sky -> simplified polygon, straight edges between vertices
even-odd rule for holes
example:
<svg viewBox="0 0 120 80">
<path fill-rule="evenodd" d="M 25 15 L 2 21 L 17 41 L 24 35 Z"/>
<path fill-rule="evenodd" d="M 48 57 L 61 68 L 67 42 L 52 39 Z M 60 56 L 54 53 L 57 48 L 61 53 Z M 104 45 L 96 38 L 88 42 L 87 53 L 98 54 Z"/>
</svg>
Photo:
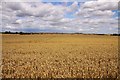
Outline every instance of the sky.
<svg viewBox="0 0 120 80">
<path fill-rule="evenodd" d="M 2 18 L 1 21 L 0 25 L 2 29 L 2 31 L 25 32 L 49 32 L 68 33 L 90 33 L 107 34 L 118 33 L 118 17 L 119 19 L 118 13 L 120 12 L 118 9 L 118 1 L 120 0 L 109 0 L 109 3 L 108 0 L 58 0 L 54 1 L 50 0 L 9 0 L 3 0 L 1 4 L 0 5 L 1 16 L 0 18 Z"/>
</svg>

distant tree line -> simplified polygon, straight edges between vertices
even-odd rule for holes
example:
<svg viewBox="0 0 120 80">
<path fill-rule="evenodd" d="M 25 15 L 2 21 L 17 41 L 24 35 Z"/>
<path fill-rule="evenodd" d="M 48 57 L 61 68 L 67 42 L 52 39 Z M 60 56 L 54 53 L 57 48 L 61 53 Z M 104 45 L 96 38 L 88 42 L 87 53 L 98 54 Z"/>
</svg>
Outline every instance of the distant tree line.
<svg viewBox="0 0 120 80">
<path fill-rule="evenodd" d="M 120 34 L 110 34 L 113 36 L 120 36 Z"/>
<path fill-rule="evenodd" d="M 17 34 L 24 35 L 37 34 L 72 34 L 70 35 L 74 34 L 78 34 L 89 35 L 105 35 L 116 36 L 120 36 L 120 34 L 94 34 L 96 33 L 91 34 L 79 33 L 63 33 L 53 32 L 55 33 L 49 32 L 51 33 L 47 32 L 40 32 L 36 33 L 30 32 L 16 32 L 6 31 L 4 32 L 0 32 L 3 34 Z"/>
<path fill-rule="evenodd" d="M 2 34 L 22 34 L 20 35 L 25 34 L 31 34 L 33 33 L 21 32 L 17 32 L 5 31 L 6 32 L 2 32 Z"/>
</svg>

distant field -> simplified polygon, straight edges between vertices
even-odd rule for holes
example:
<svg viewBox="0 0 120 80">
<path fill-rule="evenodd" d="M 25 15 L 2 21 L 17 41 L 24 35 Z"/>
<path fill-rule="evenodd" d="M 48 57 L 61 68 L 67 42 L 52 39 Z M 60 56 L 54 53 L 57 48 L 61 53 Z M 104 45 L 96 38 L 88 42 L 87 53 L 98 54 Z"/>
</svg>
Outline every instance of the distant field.
<svg viewBox="0 0 120 80">
<path fill-rule="evenodd" d="M 2 77 L 5 78 L 116 78 L 118 75 L 118 38 L 117 36 L 99 35 L 94 35 L 70 34 L 41 34 L 29 35 L 9 34 L 3 34 L 2 56 L 3 60 Z"/>
</svg>

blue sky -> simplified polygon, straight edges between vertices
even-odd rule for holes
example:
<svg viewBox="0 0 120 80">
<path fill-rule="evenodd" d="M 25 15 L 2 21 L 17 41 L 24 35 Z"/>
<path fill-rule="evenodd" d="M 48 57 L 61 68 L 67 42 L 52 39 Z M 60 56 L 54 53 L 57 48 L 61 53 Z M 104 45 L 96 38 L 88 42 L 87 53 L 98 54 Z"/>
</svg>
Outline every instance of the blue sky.
<svg viewBox="0 0 120 80">
<path fill-rule="evenodd" d="M 104 2 L 100 2 L 100 0 L 96 1 L 89 1 L 91 0 L 82 2 L 73 1 L 69 2 L 64 1 L 60 2 L 49 2 L 51 1 L 43 2 L 37 2 L 33 3 L 27 2 L 26 3 L 22 2 L 7 2 L 5 5 L 3 2 L 2 7 L 3 7 L 2 14 L 2 30 L 5 31 L 14 31 L 35 32 L 57 32 L 72 33 L 76 32 L 83 33 L 102 33 L 100 34 L 107 33 L 118 33 L 118 19 L 117 21 L 118 13 L 117 2 L 108 2 L 104 0 L 102 1 Z M 34 3 L 34 7 L 32 6 Z M 109 6 L 110 5 L 112 6 Z"/>
</svg>

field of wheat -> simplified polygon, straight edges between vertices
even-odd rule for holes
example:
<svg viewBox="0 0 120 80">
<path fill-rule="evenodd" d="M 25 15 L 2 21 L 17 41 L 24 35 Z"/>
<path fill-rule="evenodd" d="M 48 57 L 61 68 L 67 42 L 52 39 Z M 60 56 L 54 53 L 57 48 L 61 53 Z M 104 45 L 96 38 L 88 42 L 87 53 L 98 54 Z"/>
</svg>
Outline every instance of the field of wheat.
<svg viewBox="0 0 120 80">
<path fill-rule="evenodd" d="M 2 77 L 5 78 L 116 78 L 118 75 L 118 37 L 116 36 L 102 35 L 92 35 L 72 34 L 39 34 L 29 35 L 9 34 L 3 34 L 2 37 Z"/>
</svg>

